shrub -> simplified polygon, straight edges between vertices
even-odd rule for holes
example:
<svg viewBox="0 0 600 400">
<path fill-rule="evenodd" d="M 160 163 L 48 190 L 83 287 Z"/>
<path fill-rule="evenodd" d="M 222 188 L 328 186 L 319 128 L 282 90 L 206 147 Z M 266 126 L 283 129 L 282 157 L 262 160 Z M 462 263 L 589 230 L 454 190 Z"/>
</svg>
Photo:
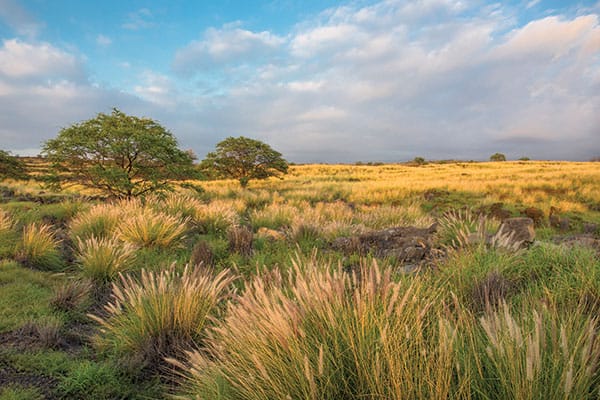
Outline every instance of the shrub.
<svg viewBox="0 0 600 400">
<path fill-rule="evenodd" d="M 130 368 L 156 367 L 162 364 L 163 357 L 177 355 L 196 344 L 200 344 L 210 317 L 215 314 L 218 304 L 224 297 L 233 278 L 226 269 L 214 277 L 208 270 L 187 266 L 181 273 L 172 268 L 156 273 L 142 270 L 140 280 L 120 274 L 120 282 L 113 285 L 113 292 L 111 300 L 105 307 L 106 316 L 90 316 L 101 324 L 100 333 L 93 339 L 99 349 L 108 351 L 117 356 Z"/>
<path fill-rule="evenodd" d="M 182 239 L 187 230 L 185 224 L 187 220 L 182 221 L 175 217 L 160 212 L 156 212 L 148 208 L 142 208 L 134 213 L 129 213 L 125 219 L 121 221 L 117 229 L 117 234 L 121 240 L 143 247 L 150 247 L 165 248 L 175 245 Z"/>
<path fill-rule="evenodd" d="M 128 269 L 133 261 L 135 256 L 136 249 L 134 245 L 127 243 L 123 243 L 114 238 L 111 239 L 105 238 L 98 239 L 93 237 L 83 241 L 78 239 L 78 253 L 76 257 L 81 268 L 84 277 L 91 279 L 93 283 L 99 286 L 111 281 L 120 273 Z"/>
<path fill-rule="evenodd" d="M 239 254 L 243 256 L 250 256 L 252 252 L 253 236 L 252 231 L 245 227 L 240 226 L 238 227 L 233 227 L 228 230 L 228 235 L 229 248 L 231 252 Z"/>
<path fill-rule="evenodd" d="M 413 164 L 418 165 L 424 165 L 426 164 L 426 160 L 422 157 L 418 156 L 420 157 L 415 157 L 413 160 Z"/>
<path fill-rule="evenodd" d="M 214 267 L 215 263 L 215 258 L 213 252 L 211 248 L 206 241 L 201 240 L 196 242 L 192 249 L 190 257 L 190 265 L 195 266 Z"/>
<path fill-rule="evenodd" d="M 59 243 L 51 229 L 50 225 L 29 224 L 24 227 L 21 242 L 18 246 L 16 254 L 16 259 L 29 267 L 44 270 L 59 270 L 63 265 L 59 248 Z"/>
<path fill-rule="evenodd" d="M 247 288 L 246 292 L 231 306 L 223 323 L 215 328 L 211 336 L 209 358 L 198 352 L 192 353 L 187 363 L 175 363 L 186 370 L 189 375 L 184 386 L 190 398 L 255 399 L 350 399 L 369 398 L 394 399 L 421 398 L 446 399 L 463 388 L 454 387 L 452 381 L 454 371 L 453 345 L 455 334 L 449 323 L 437 318 L 432 302 L 418 280 L 408 284 L 395 283 L 391 278 L 391 270 L 374 264 L 361 269 L 360 278 L 343 273 L 339 268 L 332 271 L 329 266 L 319 267 L 312 263 L 296 264 L 284 284 L 269 285 L 272 274 L 257 277 Z"/>
</svg>

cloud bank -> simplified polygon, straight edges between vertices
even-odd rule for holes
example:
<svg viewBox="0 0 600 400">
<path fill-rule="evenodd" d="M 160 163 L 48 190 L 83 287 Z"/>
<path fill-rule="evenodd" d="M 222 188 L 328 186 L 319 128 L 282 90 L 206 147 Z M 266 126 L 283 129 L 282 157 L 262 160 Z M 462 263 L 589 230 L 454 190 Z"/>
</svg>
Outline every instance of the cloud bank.
<svg viewBox="0 0 600 400">
<path fill-rule="evenodd" d="M 246 135 L 267 141 L 294 162 L 348 162 L 360 160 L 403 161 L 419 156 L 431 159 L 455 158 L 486 159 L 497 150 L 512 158 L 585 159 L 600 155 L 600 23 L 597 10 L 573 10 L 563 15 L 544 15 L 519 25 L 515 9 L 450 0 L 424 0 L 419 2 L 383 1 L 364 7 L 349 5 L 329 9 L 296 25 L 286 35 L 248 30 L 240 21 L 199 32 L 198 38 L 174 50 L 170 73 L 144 72 L 130 94 L 89 83 L 84 58 L 46 43 L 5 40 L 0 50 L 0 131 L 2 146 L 14 150 L 39 147 L 40 141 L 54 136 L 59 128 L 115 106 L 158 119 L 178 136 L 184 147 L 193 148 L 201 157 L 220 140 L 230 135 Z M 535 1 L 521 7 L 537 8 Z"/>
</svg>

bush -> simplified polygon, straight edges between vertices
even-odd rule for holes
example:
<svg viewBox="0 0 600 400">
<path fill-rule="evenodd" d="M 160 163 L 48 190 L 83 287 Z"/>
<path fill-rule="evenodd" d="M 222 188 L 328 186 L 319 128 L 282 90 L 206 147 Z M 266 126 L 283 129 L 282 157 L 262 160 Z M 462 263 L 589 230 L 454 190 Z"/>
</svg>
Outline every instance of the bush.
<svg viewBox="0 0 600 400">
<path fill-rule="evenodd" d="M 113 285 L 113 292 L 111 300 L 105 307 L 105 316 L 90 316 L 101 325 L 100 333 L 93 340 L 99 349 L 108 351 L 119 358 L 127 368 L 135 369 L 147 367 L 156 368 L 161 365 L 164 357 L 179 355 L 185 350 L 201 343 L 210 317 L 215 314 L 218 304 L 224 297 L 233 278 L 226 269 L 214 277 L 208 270 L 187 266 L 180 274 L 173 267 L 157 273 L 142 270 L 139 281 L 131 276 L 121 275 L 120 282 Z"/>
<path fill-rule="evenodd" d="M 233 227 L 228 230 L 228 235 L 229 249 L 231 252 L 239 254 L 243 256 L 250 256 L 252 253 L 253 235 L 252 231 L 245 227 Z"/>
<path fill-rule="evenodd" d="M 128 269 L 134 260 L 136 248 L 133 244 L 123 243 L 113 238 L 112 239 L 104 238 L 98 239 L 93 237 L 83 241 L 78 239 L 78 253 L 76 257 L 82 271 L 84 277 L 89 278 L 97 286 L 101 286 L 111 281 L 120 273 Z"/>
<path fill-rule="evenodd" d="M 29 267 L 44 270 L 57 270 L 63 267 L 63 263 L 61 259 L 61 255 L 59 249 L 59 243 L 51 229 L 50 225 L 29 224 L 24 227 L 21 242 L 18 247 L 15 258 L 20 262 Z"/>
</svg>

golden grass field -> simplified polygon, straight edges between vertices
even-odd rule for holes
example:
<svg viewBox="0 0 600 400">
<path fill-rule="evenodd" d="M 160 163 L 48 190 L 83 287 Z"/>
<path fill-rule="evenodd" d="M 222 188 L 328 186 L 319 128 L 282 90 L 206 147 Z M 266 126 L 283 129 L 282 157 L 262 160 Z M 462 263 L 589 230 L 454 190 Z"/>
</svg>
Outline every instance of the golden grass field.
<svg viewBox="0 0 600 400">
<path fill-rule="evenodd" d="M 600 162 L 519 161 L 365 165 L 292 165 L 287 176 L 252 182 L 244 190 L 236 180 L 193 181 L 202 191 L 186 189 L 129 200 L 104 199 L 99 193 L 74 186 L 61 193 L 48 192 L 38 180 L 2 182 L 0 190 L 0 340 L 0 400 L 58 398 L 167 398 L 174 393 L 185 399 L 463 399 L 600 399 L 600 321 Z M 423 261 L 414 274 L 405 270 L 405 260 L 353 247 L 340 251 L 335 240 L 395 227 L 428 228 L 439 222 L 429 241 L 434 257 Z M 522 248 L 504 247 L 500 241 L 466 240 L 473 234 L 482 239 L 498 230 L 501 218 L 489 211 L 499 205 L 510 216 L 521 216 L 534 207 L 544 215 L 535 225 L 536 242 Z M 570 221 L 566 229 L 549 221 L 551 208 Z M 44 172 L 44 160 L 28 159 L 34 177 Z"/>
</svg>

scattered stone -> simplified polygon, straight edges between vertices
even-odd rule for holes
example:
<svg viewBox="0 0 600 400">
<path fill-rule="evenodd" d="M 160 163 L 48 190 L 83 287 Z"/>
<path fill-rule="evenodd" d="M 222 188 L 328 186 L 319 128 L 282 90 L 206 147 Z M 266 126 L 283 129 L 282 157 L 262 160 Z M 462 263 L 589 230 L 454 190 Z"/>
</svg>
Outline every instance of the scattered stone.
<svg viewBox="0 0 600 400">
<path fill-rule="evenodd" d="M 590 234 L 579 234 L 565 237 L 561 237 L 554 239 L 554 242 L 560 245 L 569 247 L 573 247 L 577 246 L 590 248 L 595 251 L 600 258 L 600 239 L 597 238 Z"/>
<path fill-rule="evenodd" d="M 586 234 L 595 234 L 598 232 L 599 226 L 598 224 L 594 223 L 584 223 L 583 226 L 583 233 Z"/>
<path fill-rule="evenodd" d="M 534 220 L 527 217 L 517 217 L 515 218 L 510 218 L 503 221 L 498 231 L 494 236 L 492 240 L 499 245 L 511 249 L 515 249 L 528 247 L 535 239 Z"/>
<path fill-rule="evenodd" d="M 493 203 L 489 208 L 489 210 L 488 214 L 492 217 L 502 221 L 511 217 L 512 216 L 510 211 L 504 208 L 504 204 L 501 202 L 497 203 Z"/>
<path fill-rule="evenodd" d="M 423 196 L 426 201 L 431 201 L 441 197 L 447 197 L 450 193 L 450 192 L 446 190 L 436 189 L 429 189 L 423 193 Z"/>
<path fill-rule="evenodd" d="M 570 222 L 569 218 L 565 217 L 561 217 L 563 218 L 560 218 L 559 226 L 560 230 L 564 232 L 569 230 L 570 228 Z"/>
<path fill-rule="evenodd" d="M 379 258 L 393 257 L 403 264 L 417 264 L 429 258 L 432 252 L 432 237 L 437 229 L 437 223 L 427 228 L 405 227 L 397 227 L 368 233 L 351 237 L 344 237 L 336 239 L 332 244 L 333 248 L 344 252 L 348 254 L 354 253 L 365 254 L 371 254 Z"/>
<path fill-rule="evenodd" d="M 535 207 L 529 207 L 522 211 L 522 215 L 524 215 L 529 218 L 533 220 L 535 226 L 540 226 L 544 223 L 545 216 L 544 212 L 540 209 Z"/>
<path fill-rule="evenodd" d="M 286 235 L 280 231 L 272 229 L 266 227 L 262 227 L 258 229 L 257 234 L 257 238 L 261 238 L 270 240 L 275 241 L 281 241 L 286 239 Z"/>
</svg>

